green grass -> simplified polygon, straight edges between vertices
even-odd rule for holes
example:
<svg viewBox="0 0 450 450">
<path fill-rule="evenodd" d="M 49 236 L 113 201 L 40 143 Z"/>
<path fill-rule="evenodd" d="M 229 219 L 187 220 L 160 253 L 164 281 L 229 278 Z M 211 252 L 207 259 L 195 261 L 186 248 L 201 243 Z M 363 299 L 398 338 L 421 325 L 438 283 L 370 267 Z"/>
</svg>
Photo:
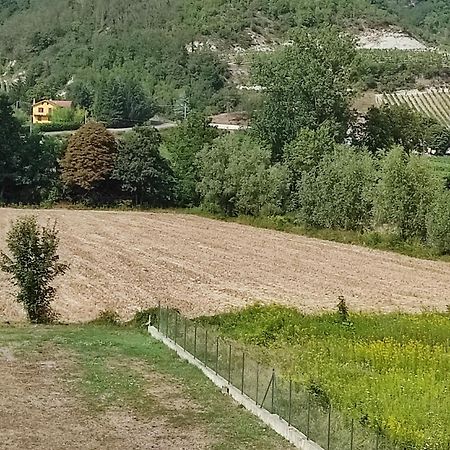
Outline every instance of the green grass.
<svg viewBox="0 0 450 450">
<path fill-rule="evenodd" d="M 205 428 L 212 443 L 211 448 L 218 449 L 271 449 L 291 448 L 287 442 L 270 430 L 265 429 L 258 420 L 224 396 L 207 380 L 200 371 L 181 360 L 164 346 L 152 339 L 144 332 L 128 327 L 93 325 L 63 326 L 42 327 L 38 326 L 8 327 L 0 327 L 0 338 L 1 346 L 10 348 L 21 358 L 28 359 L 38 357 L 43 350 L 47 353 L 54 352 L 55 358 L 62 352 L 68 353 L 74 361 L 79 372 L 79 379 L 75 388 L 77 393 L 81 394 L 90 410 L 99 414 L 109 407 L 120 407 L 134 410 L 138 415 L 163 418 L 176 427 L 186 427 L 201 426 Z M 172 390 L 182 396 L 182 400 L 195 402 L 198 407 L 193 411 L 174 411 L 170 409 Z M 164 386 L 167 398 L 167 403 L 161 401 L 147 391 L 152 387 L 152 373 L 167 381 Z"/>
<path fill-rule="evenodd" d="M 450 156 L 435 156 L 433 157 L 429 157 L 428 159 L 430 162 L 432 167 L 435 171 L 438 176 L 443 179 L 447 179 L 450 175 Z"/>
<path fill-rule="evenodd" d="M 209 326 L 217 327 L 219 333 L 246 346 L 248 352 L 264 363 L 274 365 L 283 375 L 285 380 L 290 377 L 321 401 L 329 402 L 346 418 L 382 434 L 392 443 L 385 448 L 415 449 L 448 449 L 450 445 L 450 348 L 450 314 L 426 313 L 415 315 L 398 314 L 380 315 L 352 314 L 347 318 L 334 314 L 304 316 L 297 311 L 277 306 L 255 306 L 244 310 L 201 320 Z"/>
</svg>

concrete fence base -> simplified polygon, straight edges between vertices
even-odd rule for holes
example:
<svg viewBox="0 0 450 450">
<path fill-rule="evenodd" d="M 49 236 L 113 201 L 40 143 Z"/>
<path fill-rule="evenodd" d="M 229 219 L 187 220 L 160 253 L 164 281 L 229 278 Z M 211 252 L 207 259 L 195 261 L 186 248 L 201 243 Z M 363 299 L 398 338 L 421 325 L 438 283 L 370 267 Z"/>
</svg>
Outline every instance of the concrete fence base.
<svg viewBox="0 0 450 450">
<path fill-rule="evenodd" d="M 214 384 L 220 388 L 222 392 L 229 395 L 237 402 L 243 406 L 267 425 L 291 443 L 297 448 L 304 450 L 322 450 L 324 449 L 312 441 L 308 440 L 306 436 L 294 427 L 288 425 L 287 421 L 275 414 L 271 413 L 257 404 L 250 398 L 219 375 L 173 341 L 162 334 L 154 327 L 149 324 L 148 329 L 149 334 L 154 338 L 163 343 L 172 350 L 176 352 L 178 356 L 200 369 Z"/>
</svg>

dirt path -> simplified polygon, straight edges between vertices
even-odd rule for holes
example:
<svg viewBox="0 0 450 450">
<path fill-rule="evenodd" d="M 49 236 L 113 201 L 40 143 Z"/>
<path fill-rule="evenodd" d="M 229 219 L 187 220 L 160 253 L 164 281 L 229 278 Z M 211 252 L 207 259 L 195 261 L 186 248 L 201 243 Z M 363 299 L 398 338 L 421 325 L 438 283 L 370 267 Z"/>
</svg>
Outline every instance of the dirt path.
<svg viewBox="0 0 450 450">
<path fill-rule="evenodd" d="M 137 416 L 135 412 L 126 408 L 111 408 L 99 414 L 92 414 L 86 402 L 68 386 L 76 386 L 77 381 L 72 362 L 60 352 L 57 356 L 50 354 L 28 355 L 26 362 L 23 357 L 15 358 L 9 348 L 0 353 L 0 378 L 2 386 L 0 400 L 0 450 L 58 450 L 63 449 L 78 450 L 109 449 L 113 450 L 132 449 L 187 450 L 193 449 L 197 450 L 210 448 L 201 425 L 188 427 L 174 427 L 162 414 L 156 414 L 154 418 Z M 163 392 L 171 386 L 155 372 L 152 375 L 152 385 L 155 391 Z M 191 407 L 187 402 L 182 405 L 177 405 L 178 411 L 187 410 Z"/>
<path fill-rule="evenodd" d="M 210 314 L 256 301 L 273 301 L 294 306 L 306 312 L 334 309 L 339 295 L 344 295 L 352 309 L 371 311 L 418 311 L 429 308 L 443 310 L 450 301 L 450 263 L 414 259 L 396 254 L 276 232 L 186 215 L 155 213 L 43 210 L 36 213 L 42 221 L 57 219 L 61 234 L 61 257 L 71 265 L 70 272 L 61 280 L 55 306 L 64 320 L 79 321 L 92 319 L 103 309 L 115 309 L 124 317 L 130 317 L 136 310 L 162 302 L 191 315 Z M 15 320 L 21 317 L 20 309 L 13 303 L 12 290 L 4 275 L 0 273 L 0 320 Z M 0 249 L 4 249 L 4 238 L 10 221 L 31 211 L 0 209 Z"/>
</svg>

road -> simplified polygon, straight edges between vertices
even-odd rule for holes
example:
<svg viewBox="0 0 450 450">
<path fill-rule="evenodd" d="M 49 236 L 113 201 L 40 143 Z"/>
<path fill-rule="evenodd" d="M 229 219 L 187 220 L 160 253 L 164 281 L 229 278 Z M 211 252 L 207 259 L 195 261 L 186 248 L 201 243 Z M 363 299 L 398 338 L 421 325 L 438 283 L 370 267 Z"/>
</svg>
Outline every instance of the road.
<svg viewBox="0 0 450 450">
<path fill-rule="evenodd" d="M 244 130 L 250 127 L 231 124 L 227 124 L 211 123 L 210 126 L 221 130 L 232 131 Z M 66 131 L 60 131 L 44 132 L 43 134 L 47 136 L 60 136 L 69 135 L 73 134 L 76 130 L 68 130 Z M 173 122 L 163 123 L 164 124 L 153 125 L 154 128 L 161 131 L 162 130 L 170 129 L 178 126 L 178 123 Z M 131 127 L 124 128 L 108 128 L 108 131 L 114 134 L 120 135 L 130 131 L 134 128 Z"/>
</svg>

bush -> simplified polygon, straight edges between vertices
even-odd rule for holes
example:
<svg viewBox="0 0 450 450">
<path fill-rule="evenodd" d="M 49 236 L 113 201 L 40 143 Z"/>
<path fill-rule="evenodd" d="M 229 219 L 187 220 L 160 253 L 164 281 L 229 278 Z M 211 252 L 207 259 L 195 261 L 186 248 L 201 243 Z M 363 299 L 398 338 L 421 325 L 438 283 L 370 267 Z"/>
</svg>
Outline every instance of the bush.
<svg viewBox="0 0 450 450">
<path fill-rule="evenodd" d="M 211 145 L 204 148 L 199 154 L 199 163 L 202 180 L 197 186 L 202 199 L 203 206 L 214 212 L 218 212 L 231 216 L 240 214 L 257 215 L 265 215 L 278 214 L 283 211 L 288 189 L 287 170 L 279 164 L 271 165 L 271 151 L 254 142 L 248 134 L 230 134 L 217 139 Z"/>
<path fill-rule="evenodd" d="M 317 227 L 334 228 L 349 230 L 358 230 L 370 226 L 372 219 L 372 195 L 376 182 L 377 173 L 373 159 L 368 152 L 345 146 L 338 146 L 334 152 L 325 156 L 318 166 L 303 177 L 300 188 L 299 196 L 301 204 L 300 219 L 308 225 Z"/>
<path fill-rule="evenodd" d="M 427 242 L 432 247 L 440 254 L 450 254 L 450 191 L 446 190 L 437 195 L 434 203 L 433 203 L 427 216 Z"/>
<path fill-rule="evenodd" d="M 82 122 L 68 122 L 64 123 L 47 123 L 37 124 L 33 126 L 34 129 L 38 131 L 43 133 L 48 132 L 69 131 L 78 130 L 81 126 Z"/>
<path fill-rule="evenodd" d="M 64 274 L 68 267 L 66 264 L 60 263 L 57 251 L 59 240 L 56 225 L 39 228 L 36 217 L 30 216 L 16 220 L 7 236 L 7 244 L 12 255 L 11 257 L 2 252 L 0 254 L 0 269 L 11 275 L 14 285 L 18 286 L 17 301 L 25 306 L 29 320 L 34 323 L 50 323 L 57 317 L 51 308 L 51 303 L 55 296 L 55 288 L 50 285 L 56 276 Z"/>
<path fill-rule="evenodd" d="M 404 239 L 414 237 L 425 239 L 427 231 L 426 216 L 439 186 L 432 169 L 424 158 L 415 155 L 409 156 L 402 147 L 397 146 L 391 149 L 382 162 L 381 177 L 375 194 L 375 210 L 376 222 L 381 225 L 387 225 L 393 228 Z"/>
</svg>

